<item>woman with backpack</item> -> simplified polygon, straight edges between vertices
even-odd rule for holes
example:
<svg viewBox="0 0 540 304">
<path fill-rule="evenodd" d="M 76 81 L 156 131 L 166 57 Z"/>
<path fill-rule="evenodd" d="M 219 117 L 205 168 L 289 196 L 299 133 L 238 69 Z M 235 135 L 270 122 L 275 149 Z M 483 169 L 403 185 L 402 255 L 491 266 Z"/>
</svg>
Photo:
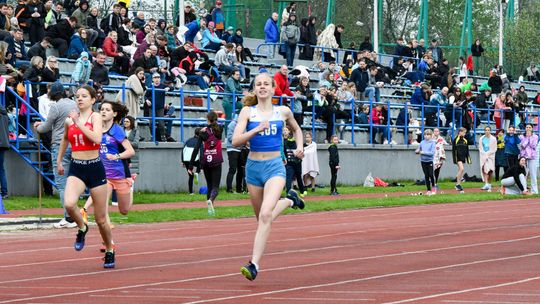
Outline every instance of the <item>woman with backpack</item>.
<svg viewBox="0 0 540 304">
<path fill-rule="evenodd" d="M 291 67 L 293 66 L 296 49 L 296 46 L 300 38 L 300 30 L 297 25 L 296 14 L 291 12 L 287 21 L 283 25 L 281 29 L 281 40 L 285 47 L 285 55 L 287 63 L 287 66 Z"/>
<path fill-rule="evenodd" d="M 223 158 L 222 153 L 222 140 L 223 127 L 217 124 L 218 117 L 216 112 L 210 111 L 207 115 L 208 126 L 201 129 L 197 143 L 193 151 L 188 168 L 188 173 L 193 176 L 193 165 L 197 156 L 199 155 L 199 149 L 203 143 L 203 149 L 201 162 L 201 166 L 203 170 L 207 184 L 207 199 L 208 213 L 211 217 L 215 215 L 213 204 L 218 194 L 220 184 Z"/>
</svg>

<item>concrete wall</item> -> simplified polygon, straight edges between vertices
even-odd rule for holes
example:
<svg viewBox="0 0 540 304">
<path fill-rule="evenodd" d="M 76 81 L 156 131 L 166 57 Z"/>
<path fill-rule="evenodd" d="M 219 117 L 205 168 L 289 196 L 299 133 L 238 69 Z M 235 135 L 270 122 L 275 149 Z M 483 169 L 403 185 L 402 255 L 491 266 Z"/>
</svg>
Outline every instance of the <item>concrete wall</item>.
<svg viewBox="0 0 540 304">
<path fill-rule="evenodd" d="M 383 146 L 374 148 L 370 146 L 353 147 L 352 145 L 340 145 L 340 164 L 342 168 L 338 174 L 338 184 L 355 185 L 363 184 L 365 178 L 369 172 L 385 180 L 408 180 L 423 179 L 423 174 L 420 165 L 419 156 L 414 153 L 415 147 Z M 181 143 L 161 143 L 157 146 L 151 143 L 141 143 L 139 147 L 140 174 L 135 184 L 136 191 L 165 192 L 172 192 L 187 191 L 187 174 L 181 163 Z M 328 164 L 328 145 L 320 144 L 318 153 L 320 173 L 316 183 L 328 185 L 330 180 L 330 172 Z M 441 178 L 450 178 L 455 177 L 456 167 L 452 162 L 452 157 L 450 147 L 446 149 L 447 161 L 441 172 Z M 466 165 L 465 170 L 468 174 L 480 176 L 478 150 L 471 147 L 472 165 Z M 224 161 L 221 184 L 225 187 L 225 180 L 228 168 L 226 153 L 224 149 Z M 204 178 L 201 174 L 201 185 L 205 185 Z"/>
<path fill-rule="evenodd" d="M 5 154 L 4 167 L 6 172 L 8 187 L 8 194 L 12 195 L 37 196 L 38 192 L 38 184 L 37 173 L 17 154 L 10 150 Z"/>
</svg>

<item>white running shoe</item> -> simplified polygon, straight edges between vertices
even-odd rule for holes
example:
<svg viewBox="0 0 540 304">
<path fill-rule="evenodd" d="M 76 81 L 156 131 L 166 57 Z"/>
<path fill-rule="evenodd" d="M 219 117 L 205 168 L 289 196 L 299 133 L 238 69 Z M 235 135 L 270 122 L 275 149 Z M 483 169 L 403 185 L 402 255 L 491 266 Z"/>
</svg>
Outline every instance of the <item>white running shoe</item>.
<svg viewBox="0 0 540 304">
<path fill-rule="evenodd" d="M 211 200 L 207 200 L 208 211 L 208 215 L 211 216 L 215 216 L 215 212 L 213 204 Z"/>
<path fill-rule="evenodd" d="M 113 206 L 118 206 L 118 202 L 116 201 L 112 201 L 111 204 Z"/>
<path fill-rule="evenodd" d="M 73 228 L 77 227 L 77 223 L 75 222 L 69 222 L 64 218 L 63 218 L 57 223 L 53 224 L 53 227 L 58 228 Z"/>
<path fill-rule="evenodd" d="M 490 185 L 486 184 L 480 189 L 483 190 L 488 190 L 488 186 Z"/>
</svg>

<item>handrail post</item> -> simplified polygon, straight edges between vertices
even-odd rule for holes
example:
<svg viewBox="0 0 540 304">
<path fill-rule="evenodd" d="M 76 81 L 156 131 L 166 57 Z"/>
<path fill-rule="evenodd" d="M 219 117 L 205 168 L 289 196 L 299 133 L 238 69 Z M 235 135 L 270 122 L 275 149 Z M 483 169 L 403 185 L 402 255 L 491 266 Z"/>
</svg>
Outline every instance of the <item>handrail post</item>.
<svg viewBox="0 0 540 304">
<path fill-rule="evenodd" d="M 122 104 L 125 105 L 125 99 L 126 91 L 125 93 L 126 86 L 124 81 L 122 84 L 122 95 L 121 93 Z M 136 120 L 136 117 L 135 118 Z"/>
<path fill-rule="evenodd" d="M 391 105 L 389 99 L 387 102 L 387 128 L 386 133 L 387 131 L 387 137 L 386 139 L 390 145 L 391 139 L 391 123 L 390 125 L 391 119 Z"/>
<path fill-rule="evenodd" d="M 208 89 L 206 90 L 207 96 L 207 112 L 210 112 L 211 110 L 211 99 L 210 90 Z"/>
<path fill-rule="evenodd" d="M 158 140 L 156 139 L 155 120 L 156 119 L 155 112 L 155 87 L 153 83 L 151 88 L 152 94 L 152 102 L 151 121 L 152 133 L 152 137 L 154 141 L 155 144 L 158 145 Z"/>
<path fill-rule="evenodd" d="M 351 141 L 354 146 L 356 146 L 355 141 L 355 99 L 353 99 L 351 103 L 351 122 L 352 120 L 351 127 Z"/>
<path fill-rule="evenodd" d="M 425 106 L 423 102 L 421 105 L 421 114 L 422 122 L 421 127 L 422 139 L 425 129 L 426 120 L 425 113 Z"/>
<path fill-rule="evenodd" d="M 184 90 L 182 86 L 180 89 L 180 141 L 185 144 L 184 137 Z"/>
<path fill-rule="evenodd" d="M 312 98 L 312 111 L 311 116 L 312 114 L 312 124 L 311 122 L 312 128 L 312 139 L 315 140 L 315 127 L 316 117 L 315 113 L 316 109 L 315 104 L 315 100 L 316 99 Z"/>
<path fill-rule="evenodd" d="M 30 105 L 31 105 L 29 97 L 29 91 L 30 93 L 32 89 L 29 81 L 25 81 L 25 86 L 26 92 L 25 96 L 27 105 L 26 103 L 27 110 L 25 114 L 26 118 L 26 126 L 27 138 L 31 137 L 33 135 L 31 130 L 30 127 L 30 110 L 31 112 Z"/>
<path fill-rule="evenodd" d="M 373 144 L 373 100 L 369 100 L 370 108 L 370 112 L 369 110 L 370 115 L 369 120 L 370 125 L 369 128 L 369 143 L 372 144 Z"/>
<path fill-rule="evenodd" d="M 476 145 L 476 137 L 477 129 L 476 131 L 477 121 L 476 123 L 477 117 L 477 111 L 476 107 L 474 107 L 473 112 L 473 145 Z M 467 115 L 469 115 L 468 110 L 467 111 Z"/>
<path fill-rule="evenodd" d="M 408 129 L 408 102 L 406 102 L 405 105 L 405 112 L 404 129 L 404 139 L 407 146 L 407 147 L 409 146 Z"/>
<path fill-rule="evenodd" d="M 232 121 L 236 113 L 236 91 L 233 91 L 232 94 L 232 101 L 231 99 L 232 104 L 232 108 L 231 117 L 226 119 L 227 120 L 230 122 Z"/>
</svg>

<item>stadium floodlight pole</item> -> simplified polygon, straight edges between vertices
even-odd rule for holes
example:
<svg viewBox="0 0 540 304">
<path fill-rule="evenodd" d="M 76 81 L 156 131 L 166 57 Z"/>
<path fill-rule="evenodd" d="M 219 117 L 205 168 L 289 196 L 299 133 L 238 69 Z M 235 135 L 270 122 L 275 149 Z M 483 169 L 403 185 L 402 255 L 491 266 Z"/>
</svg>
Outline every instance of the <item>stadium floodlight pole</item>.
<svg viewBox="0 0 540 304">
<path fill-rule="evenodd" d="M 379 30 L 378 9 L 378 0 L 374 0 L 373 3 L 373 45 L 374 49 L 373 49 L 375 53 L 379 53 L 379 36 L 378 32 Z"/>
<path fill-rule="evenodd" d="M 498 64 L 500 68 L 503 64 L 503 39 L 504 41 L 503 32 L 503 25 L 504 21 L 503 14 L 503 6 L 506 2 L 506 0 L 501 0 L 499 4 L 500 5 L 499 10 L 499 57 Z"/>
</svg>

